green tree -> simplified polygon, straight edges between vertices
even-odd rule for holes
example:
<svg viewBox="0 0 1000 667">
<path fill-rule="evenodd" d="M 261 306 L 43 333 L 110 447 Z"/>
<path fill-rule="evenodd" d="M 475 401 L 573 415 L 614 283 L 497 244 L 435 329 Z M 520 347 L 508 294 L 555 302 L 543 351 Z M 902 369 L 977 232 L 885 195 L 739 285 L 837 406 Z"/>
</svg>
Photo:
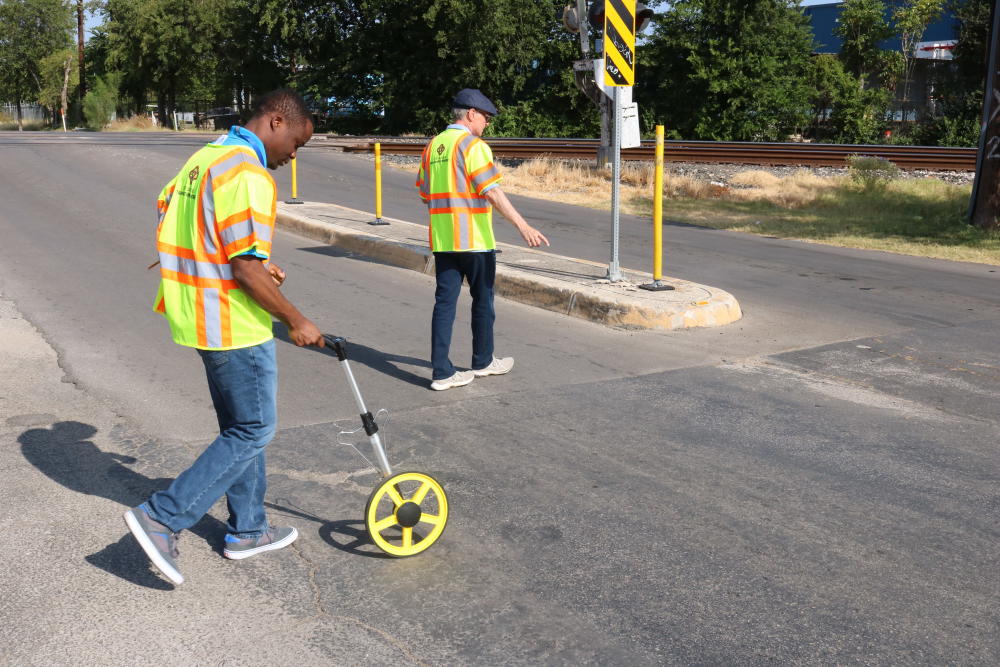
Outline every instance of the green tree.
<svg viewBox="0 0 1000 667">
<path fill-rule="evenodd" d="M 843 40 L 839 57 L 846 71 L 853 76 L 855 90 L 843 85 L 830 118 L 831 133 L 836 140 L 848 143 L 867 143 L 875 141 L 886 124 L 903 62 L 902 54 L 882 47 L 884 43 L 892 39 L 895 33 L 889 22 L 887 4 L 881 0 L 845 0 L 834 32 Z"/>
<path fill-rule="evenodd" d="M 106 35 L 107 61 L 105 69 L 122 73 L 121 86 L 138 110 L 145 104 L 147 90 L 156 93 L 161 122 L 166 123 L 177 106 L 178 100 L 211 82 L 217 75 L 220 59 L 217 51 L 220 36 L 227 26 L 229 12 L 235 12 L 237 7 L 228 0 L 201 0 L 197 2 L 182 0 L 107 0 L 104 8 L 105 22 L 101 29 Z"/>
<path fill-rule="evenodd" d="M 900 5 L 896 6 L 893 12 L 893 18 L 900 38 L 904 65 L 901 75 L 903 86 L 902 99 L 905 114 L 906 107 L 910 102 L 909 96 L 913 73 L 917 60 L 915 50 L 917 42 L 921 40 L 929 25 L 940 17 L 944 10 L 945 0 L 904 0 Z"/>
<path fill-rule="evenodd" d="M 677 0 L 658 18 L 656 30 L 648 43 L 642 46 L 640 66 L 648 62 L 639 81 L 637 96 L 643 103 L 652 105 L 656 114 L 671 130 L 672 136 L 696 139 L 733 140 L 780 140 L 809 122 L 811 92 L 807 82 L 813 41 L 807 18 L 795 2 L 780 0 Z"/>
<path fill-rule="evenodd" d="M 479 88 L 498 103 L 514 103 L 521 99 L 528 83 L 536 72 L 555 22 L 554 4 L 534 0 L 483 0 L 473 3 L 462 0 L 384 0 L 365 4 L 381 10 L 377 15 L 383 17 L 370 34 L 376 38 L 365 54 L 372 64 L 369 88 L 384 110 L 383 130 L 394 133 L 409 130 L 428 132 L 439 130 L 447 119 L 448 103 L 457 90 L 466 87 Z"/>
<path fill-rule="evenodd" d="M 70 44 L 71 12 L 69 4 L 61 0 L 1 0 L 0 5 L 0 97 L 16 104 L 18 128 L 23 130 L 22 106 L 24 102 L 37 100 L 42 86 L 41 64 L 45 58 Z"/>
<path fill-rule="evenodd" d="M 895 74 L 901 63 L 899 54 L 882 48 L 882 44 L 896 36 L 887 18 L 887 8 L 884 0 L 844 0 L 834 33 L 843 40 L 839 56 L 846 70 L 853 74 L 861 88 L 868 86 L 893 85 Z"/>
<path fill-rule="evenodd" d="M 37 100 L 40 104 L 52 110 L 53 118 L 58 122 L 59 112 L 68 113 L 70 91 L 76 88 L 79 82 L 79 70 L 76 50 L 70 48 L 66 48 L 55 52 L 42 59 L 39 64 L 40 84 Z"/>
<path fill-rule="evenodd" d="M 931 145 L 976 146 L 978 142 L 984 96 L 985 77 L 989 43 L 991 0 L 951 0 L 946 6 L 957 18 L 957 43 L 953 52 L 954 59 L 947 69 L 947 74 L 937 82 L 937 94 L 940 100 L 935 115 L 922 125 L 918 138 L 923 143 Z"/>
<path fill-rule="evenodd" d="M 117 106 L 119 94 L 120 75 L 114 73 L 106 76 L 97 78 L 85 96 L 83 103 L 83 109 L 87 124 L 92 129 L 99 130 L 108 125 L 114 116 Z"/>
</svg>

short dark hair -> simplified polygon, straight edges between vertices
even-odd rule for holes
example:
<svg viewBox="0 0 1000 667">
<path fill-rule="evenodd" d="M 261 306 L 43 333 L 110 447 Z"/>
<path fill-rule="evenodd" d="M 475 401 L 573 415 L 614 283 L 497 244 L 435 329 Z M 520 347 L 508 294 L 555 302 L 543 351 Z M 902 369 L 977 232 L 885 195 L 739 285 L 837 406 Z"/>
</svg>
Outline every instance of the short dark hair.
<svg viewBox="0 0 1000 667">
<path fill-rule="evenodd" d="M 282 88 L 270 92 L 259 98 L 254 105 L 253 117 L 269 113 L 280 113 L 286 119 L 289 124 L 297 124 L 311 121 L 311 115 L 302 96 L 297 92 L 289 88 Z"/>
</svg>

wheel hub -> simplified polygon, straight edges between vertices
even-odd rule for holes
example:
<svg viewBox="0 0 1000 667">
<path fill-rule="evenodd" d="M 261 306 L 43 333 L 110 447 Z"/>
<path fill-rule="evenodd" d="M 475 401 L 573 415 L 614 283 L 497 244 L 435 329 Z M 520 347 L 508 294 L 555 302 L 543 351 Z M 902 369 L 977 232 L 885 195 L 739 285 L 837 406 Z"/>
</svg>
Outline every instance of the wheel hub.
<svg viewBox="0 0 1000 667">
<path fill-rule="evenodd" d="M 398 508 L 395 513 L 396 519 L 400 526 L 407 528 L 412 527 L 419 523 L 422 512 L 421 508 L 417 503 L 411 502 L 406 502 Z"/>
</svg>

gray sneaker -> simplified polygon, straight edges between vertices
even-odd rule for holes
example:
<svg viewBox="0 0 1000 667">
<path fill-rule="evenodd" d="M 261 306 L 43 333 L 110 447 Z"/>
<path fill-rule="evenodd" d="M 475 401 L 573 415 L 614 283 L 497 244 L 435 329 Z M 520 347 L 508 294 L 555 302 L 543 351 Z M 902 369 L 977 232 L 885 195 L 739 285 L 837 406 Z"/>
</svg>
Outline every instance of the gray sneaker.
<svg viewBox="0 0 1000 667">
<path fill-rule="evenodd" d="M 451 377 L 440 380 L 433 380 L 430 386 L 432 390 L 440 391 L 462 386 L 469 384 L 476 378 L 472 371 L 456 371 Z"/>
<path fill-rule="evenodd" d="M 174 584 L 179 585 L 183 583 L 184 579 L 176 566 L 175 560 L 178 555 L 177 544 L 178 534 L 173 532 L 166 526 L 152 519 L 147 512 L 145 504 L 127 511 L 124 515 L 125 522 L 133 535 L 153 564 L 162 574 Z"/>
<path fill-rule="evenodd" d="M 494 357 L 492 361 L 488 366 L 481 369 L 473 369 L 473 374 L 477 377 L 481 377 L 493 375 L 500 375 L 508 373 L 512 370 L 514 363 L 513 357 L 496 358 Z"/>
<path fill-rule="evenodd" d="M 257 554 L 272 550 L 277 550 L 289 545 L 297 539 L 298 535 L 296 528 L 289 526 L 283 527 L 271 527 L 259 537 L 253 538 L 238 538 L 228 533 L 225 538 L 226 545 L 224 549 L 224 557 L 236 560 L 247 558 Z"/>
</svg>

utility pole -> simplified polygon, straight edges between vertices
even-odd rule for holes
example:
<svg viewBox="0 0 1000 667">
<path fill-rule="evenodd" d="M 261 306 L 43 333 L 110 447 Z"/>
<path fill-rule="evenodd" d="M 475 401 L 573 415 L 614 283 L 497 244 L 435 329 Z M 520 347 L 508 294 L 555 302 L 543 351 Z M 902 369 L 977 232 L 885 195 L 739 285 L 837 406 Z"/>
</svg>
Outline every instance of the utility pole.
<svg viewBox="0 0 1000 667">
<path fill-rule="evenodd" d="M 79 74 L 79 85 L 81 109 L 86 90 L 84 42 L 84 0 L 77 0 L 77 23 Z"/>
<path fill-rule="evenodd" d="M 992 6 L 984 104 L 975 181 L 968 215 L 972 224 L 983 229 L 997 229 L 1000 225 L 1000 165 L 1000 46 L 997 41 L 1000 37 L 1000 12 L 995 1 Z"/>
</svg>

